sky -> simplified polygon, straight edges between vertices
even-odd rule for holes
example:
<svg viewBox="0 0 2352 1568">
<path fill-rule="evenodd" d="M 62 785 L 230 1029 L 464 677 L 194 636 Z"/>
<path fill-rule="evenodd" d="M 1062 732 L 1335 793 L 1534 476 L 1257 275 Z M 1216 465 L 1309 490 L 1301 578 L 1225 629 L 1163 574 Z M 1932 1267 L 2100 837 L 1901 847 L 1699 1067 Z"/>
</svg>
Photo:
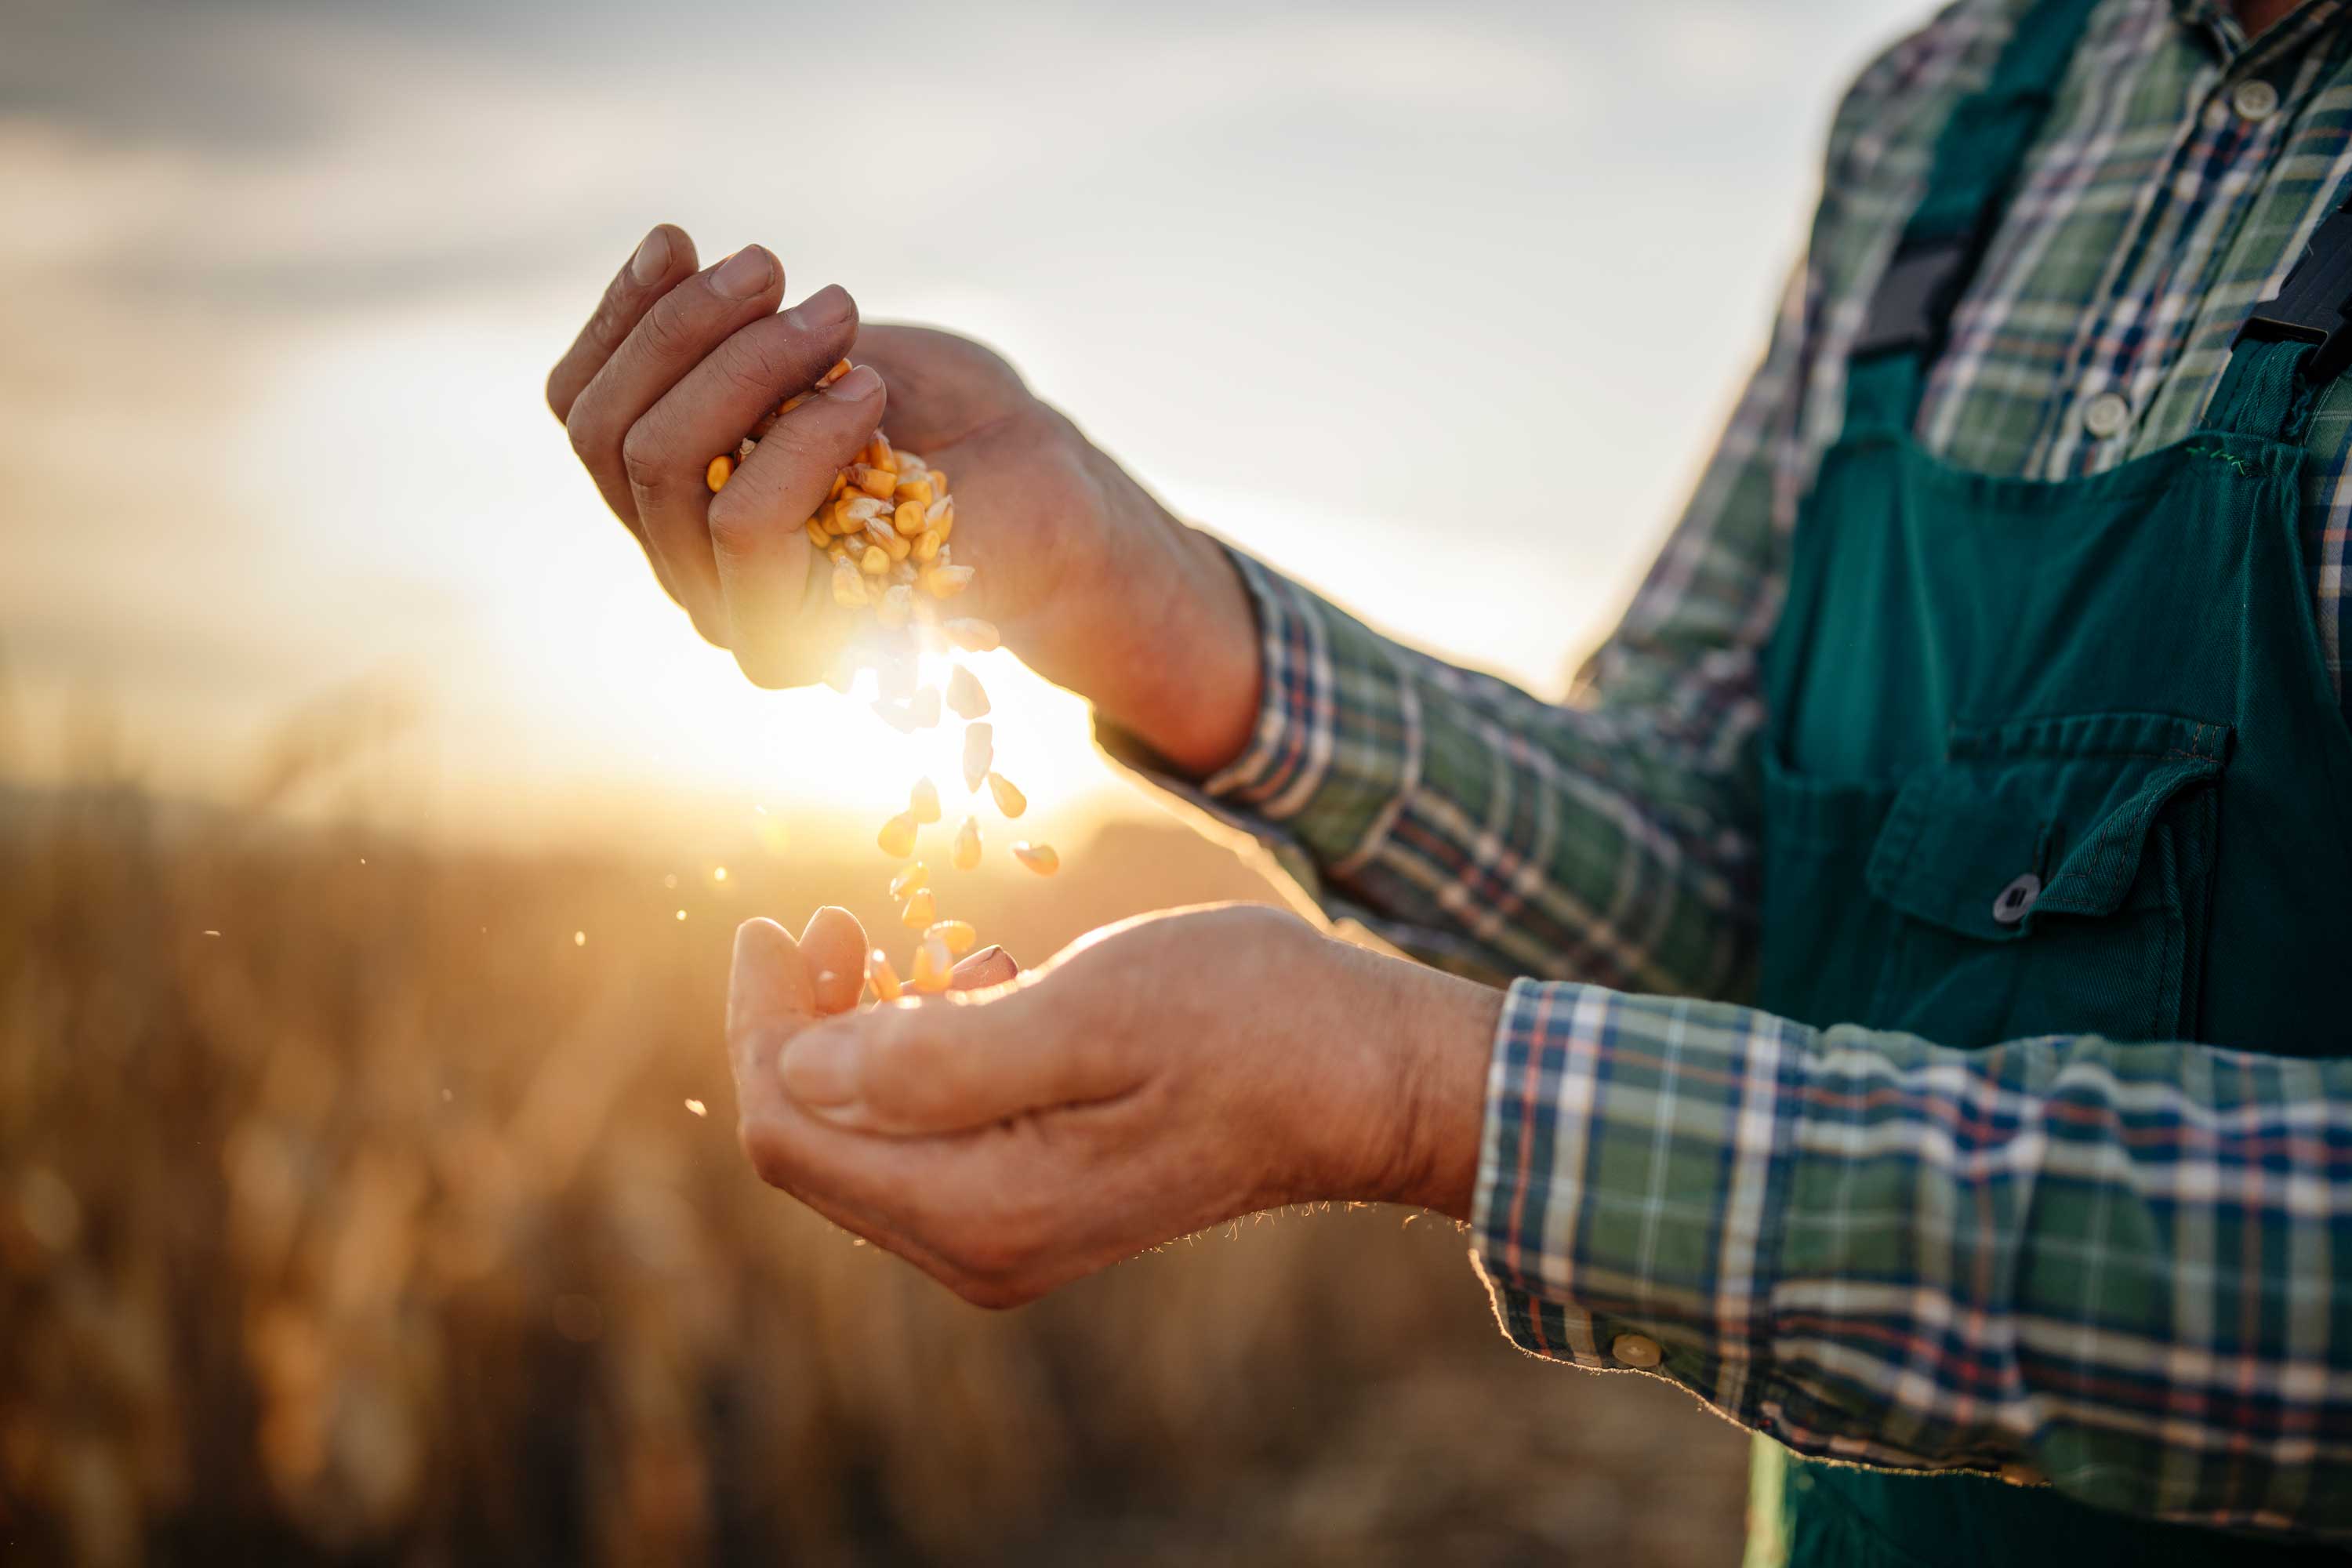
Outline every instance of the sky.
<svg viewBox="0 0 2352 1568">
<path fill-rule="evenodd" d="M 759 693 L 692 635 L 600 503 L 540 398 L 545 371 L 646 226 L 681 222 L 708 258 L 757 239 L 784 258 L 793 298 L 838 280 L 871 319 L 920 319 L 985 339 L 1170 504 L 1396 634 L 1550 694 L 1608 626 L 1660 541 L 1748 367 L 1800 242 L 1835 92 L 1925 11 L 1898 0 L 1644 0 L 1644 4 L 1054 6 L 0 3 L 0 773 L 52 777 L 93 733 L 158 787 L 202 795 L 247 793 L 291 715 L 338 714 L 383 731 L 367 765 L 426 826 L 531 834 L 659 796 L 855 810 L 898 787 L 917 751 L 833 692 Z M 1082 706 L 993 655 L 981 664 L 1042 814 L 1126 809 L 1088 745 Z"/>
</svg>

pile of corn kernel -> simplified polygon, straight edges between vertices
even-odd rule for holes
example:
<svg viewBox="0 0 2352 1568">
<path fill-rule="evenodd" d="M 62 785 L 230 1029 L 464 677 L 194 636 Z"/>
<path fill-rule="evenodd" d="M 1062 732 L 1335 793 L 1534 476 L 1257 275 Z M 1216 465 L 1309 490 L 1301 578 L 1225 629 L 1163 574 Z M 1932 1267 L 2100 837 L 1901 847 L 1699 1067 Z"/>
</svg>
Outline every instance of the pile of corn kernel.
<svg viewBox="0 0 2352 1568">
<path fill-rule="evenodd" d="M 959 662 L 951 664 L 944 692 L 918 685 L 915 654 L 921 648 L 983 653 L 999 647 L 998 629 L 984 619 L 942 616 L 939 606 L 968 587 L 974 570 L 951 559 L 954 509 L 946 474 L 915 453 L 896 449 L 879 429 L 854 462 L 837 472 L 825 502 L 803 524 L 813 545 L 832 562 L 832 593 L 837 605 L 870 608 L 878 637 L 865 643 L 877 675 L 877 713 L 902 733 L 938 725 L 943 706 L 965 723 L 961 771 L 968 794 L 986 789 L 1003 816 L 1017 819 L 1027 808 L 1023 792 L 993 766 L 993 726 L 984 719 L 992 708 L 979 679 Z M 912 785 L 908 809 L 886 821 L 877 838 L 885 854 L 902 866 L 888 884 L 903 923 L 920 934 L 904 983 L 878 946 L 868 954 L 866 978 L 879 1000 L 948 989 L 955 960 L 972 950 L 978 932 L 969 921 L 940 916 L 928 866 L 914 856 L 920 826 L 943 819 L 939 789 L 925 776 Z M 735 454 L 712 458 L 705 478 L 715 494 L 780 418 L 853 368 L 841 359 L 808 392 L 785 399 L 758 422 Z M 983 856 L 978 818 L 967 813 L 954 837 L 949 861 L 959 871 L 975 868 Z M 1015 859 L 1038 875 L 1053 876 L 1060 862 L 1051 845 L 1021 841 L 1011 846 Z M 827 669 L 827 683 L 845 695 L 859 666 L 858 648 L 845 645 Z"/>
</svg>

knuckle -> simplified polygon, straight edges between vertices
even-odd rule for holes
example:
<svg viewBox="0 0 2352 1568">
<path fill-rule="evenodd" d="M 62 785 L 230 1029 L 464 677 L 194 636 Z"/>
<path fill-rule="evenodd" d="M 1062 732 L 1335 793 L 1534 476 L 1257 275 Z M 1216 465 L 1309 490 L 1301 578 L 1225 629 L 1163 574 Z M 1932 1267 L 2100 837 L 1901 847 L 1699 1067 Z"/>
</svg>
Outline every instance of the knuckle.
<svg viewBox="0 0 2352 1568">
<path fill-rule="evenodd" d="M 622 468 L 630 483 L 638 489 L 650 491 L 661 488 L 674 459 L 666 433 L 653 419 L 646 418 L 632 426 L 621 441 Z"/>
<path fill-rule="evenodd" d="M 565 419 L 565 428 L 568 440 L 577 458 L 592 466 L 612 450 L 614 441 L 608 424 L 598 417 L 598 412 L 590 398 L 584 395 L 575 400 Z"/>
<path fill-rule="evenodd" d="M 677 293 L 664 297 L 645 317 L 636 328 L 645 352 L 656 360 L 670 361 L 692 356 L 700 347 L 698 331 L 681 303 Z"/>
</svg>

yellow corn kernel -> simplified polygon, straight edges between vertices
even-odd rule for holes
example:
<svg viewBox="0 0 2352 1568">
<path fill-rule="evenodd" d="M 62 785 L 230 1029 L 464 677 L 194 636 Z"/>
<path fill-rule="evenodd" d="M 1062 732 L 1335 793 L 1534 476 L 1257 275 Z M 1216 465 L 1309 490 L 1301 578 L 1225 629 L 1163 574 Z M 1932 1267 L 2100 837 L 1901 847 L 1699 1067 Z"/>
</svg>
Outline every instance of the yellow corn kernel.
<svg viewBox="0 0 2352 1568">
<path fill-rule="evenodd" d="M 987 775 L 986 781 L 991 793 L 1001 813 L 1008 818 L 1016 818 L 1025 812 L 1027 803 L 1023 793 L 1001 773 L 992 771 Z"/>
<path fill-rule="evenodd" d="M 892 511 L 887 502 L 861 492 L 854 495 L 845 494 L 836 507 L 836 512 L 843 521 L 858 529 L 878 521 L 886 522 Z"/>
<path fill-rule="evenodd" d="M 980 719 L 990 711 L 990 702 L 980 682 L 961 664 L 952 668 L 945 693 L 946 705 L 959 717 L 968 721 Z"/>
<path fill-rule="evenodd" d="M 898 999 L 902 992 L 901 982 L 882 949 L 877 948 L 869 952 L 866 977 L 873 987 L 878 999 L 887 1002 Z"/>
<path fill-rule="evenodd" d="M 865 460 L 868 465 L 896 474 L 898 466 L 896 456 L 884 434 L 877 429 L 866 449 Z"/>
<path fill-rule="evenodd" d="M 994 625 L 983 619 L 971 618 L 960 618 L 945 621 L 943 629 L 957 647 L 971 652 L 988 652 L 1001 646 L 999 633 Z"/>
<path fill-rule="evenodd" d="M 965 733 L 961 762 L 963 774 L 968 791 L 977 791 L 990 771 L 992 759 L 992 726 L 986 721 L 968 724 Z"/>
<path fill-rule="evenodd" d="M 908 984 L 910 988 L 919 993 L 934 994 L 947 990 L 950 983 L 953 961 L 943 942 L 935 938 L 926 938 L 917 946 Z"/>
<path fill-rule="evenodd" d="M 1022 864 L 1041 876 L 1052 876 L 1059 868 L 1059 857 L 1050 845 L 1031 843 L 1021 841 L 1013 845 L 1013 854 Z"/>
<path fill-rule="evenodd" d="M 906 625 L 911 612 L 912 603 L 911 590 L 904 585 L 892 585 L 883 591 L 876 607 L 877 624 L 886 629 L 894 630 Z"/>
<path fill-rule="evenodd" d="M 819 379 L 815 385 L 821 388 L 830 385 L 850 371 L 854 367 L 848 360 L 843 358 L 836 361 Z"/>
<path fill-rule="evenodd" d="M 905 867 L 891 879 L 888 889 L 890 897 L 895 900 L 902 900 L 912 890 L 928 886 L 928 868 L 924 862 L 917 860 Z M 926 820 L 937 820 L 933 817 Z"/>
<path fill-rule="evenodd" d="M 895 477 L 887 471 L 861 462 L 854 465 L 848 471 L 848 482 L 871 498 L 887 500 L 891 497 L 895 480 Z"/>
<path fill-rule="evenodd" d="M 853 608 L 864 605 L 867 598 L 860 573 L 845 561 L 835 561 L 832 584 L 833 597 L 841 606 Z"/>
<path fill-rule="evenodd" d="M 928 888 L 915 889 L 907 899 L 900 917 L 903 923 L 911 928 L 925 929 L 937 919 L 935 896 Z"/>
<path fill-rule="evenodd" d="M 943 494 L 926 510 L 926 525 L 939 532 L 943 542 L 951 534 L 954 522 L 952 497 Z"/>
<path fill-rule="evenodd" d="M 898 503 L 894 510 L 893 520 L 897 531 L 909 538 L 925 531 L 925 507 L 912 500 L 905 500 Z"/>
<path fill-rule="evenodd" d="M 928 473 L 929 466 L 928 460 L 903 447 L 898 447 L 893 450 L 899 473 L 912 472 L 919 474 Z"/>
<path fill-rule="evenodd" d="M 914 539 L 911 554 L 916 562 L 928 565 L 935 560 L 942 542 L 938 531 L 928 528 Z"/>
<path fill-rule="evenodd" d="M 892 493 L 895 499 L 903 505 L 911 504 L 926 510 L 931 503 L 935 496 L 927 475 L 919 473 L 914 477 L 908 477 L 903 470 L 898 478 Z"/>
<path fill-rule="evenodd" d="M 971 951 L 976 942 L 976 929 L 970 923 L 961 920 L 950 919 L 937 921 L 924 933 L 927 940 L 935 938 L 940 941 L 951 956 L 961 956 Z"/>
<path fill-rule="evenodd" d="M 711 458 L 706 469 L 706 483 L 709 491 L 715 493 L 722 489 L 734 470 L 735 462 L 732 457 L 722 454 Z"/>
<path fill-rule="evenodd" d="M 916 841 L 918 826 L 911 816 L 904 813 L 892 816 L 877 834 L 877 844 L 890 858 L 902 860 L 911 857 Z"/>
<path fill-rule="evenodd" d="M 836 472 L 828 493 L 828 500 L 838 500 L 844 493 L 847 487 L 848 479 L 847 469 L 843 469 Z"/>
<path fill-rule="evenodd" d="M 813 518 L 803 523 L 804 531 L 814 547 L 820 551 L 827 550 L 831 544 L 833 537 L 819 521 Z"/>
<path fill-rule="evenodd" d="M 895 532 L 889 532 L 886 537 L 883 547 L 891 557 L 894 563 L 906 561 L 911 553 L 912 541 Z"/>
<path fill-rule="evenodd" d="M 940 820 L 940 797 L 936 787 L 928 777 L 919 777 L 910 790 L 909 814 L 918 823 L 928 824 Z"/>
<path fill-rule="evenodd" d="M 948 487 L 947 477 L 942 470 L 936 468 L 929 468 L 928 473 L 929 482 L 935 495 L 943 498 L 948 495 Z"/>
<path fill-rule="evenodd" d="M 968 816 L 960 827 L 952 844 L 951 863 L 957 870 L 970 870 L 976 867 L 982 858 L 982 840 L 976 818 Z"/>
<path fill-rule="evenodd" d="M 934 563 L 920 574 L 921 586 L 934 598 L 946 599 L 962 592 L 970 584 L 974 574 L 974 568 L 965 565 Z M 983 622 L 965 622 L 966 625 L 987 625 Z M 989 647 L 996 646 L 992 637 Z M 984 647 L 974 651 L 987 651 Z"/>
<path fill-rule="evenodd" d="M 864 551 L 859 563 L 860 570 L 868 576 L 879 576 L 887 572 L 890 563 L 887 553 L 878 546 L 868 545 Z"/>
</svg>

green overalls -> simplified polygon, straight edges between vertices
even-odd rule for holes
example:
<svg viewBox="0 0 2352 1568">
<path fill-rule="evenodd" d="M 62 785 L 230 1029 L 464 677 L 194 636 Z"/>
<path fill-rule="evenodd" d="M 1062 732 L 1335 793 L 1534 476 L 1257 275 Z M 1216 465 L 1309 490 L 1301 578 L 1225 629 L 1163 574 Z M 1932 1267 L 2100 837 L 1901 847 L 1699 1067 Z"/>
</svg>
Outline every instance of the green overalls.
<svg viewBox="0 0 2352 1568">
<path fill-rule="evenodd" d="M 2122 1040 L 2192 1040 L 2279 1055 L 2342 1054 L 2341 973 L 2352 963 L 2352 867 L 2344 807 L 2352 801 L 2352 742 L 2323 663 L 2297 532 L 2298 478 L 2314 383 L 2335 375 L 2352 284 L 2352 215 L 2331 218 L 2279 300 L 2257 310 L 2195 435 L 2097 476 L 2053 484 L 1962 473 L 1928 456 L 1911 437 L 1921 378 L 2071 53 L 2092 0 L 2043 0 L 2026 15 L 1986 90 L 1958 107 L 1850 362 L 1846 419 L 1795 529 L 1788 602 L 1767 658 L 1762 1005 L 1814 1026 L 1855 1023 L 1967 1048 L 2045 1033 L 2094 1033 Z M 2342 1561 L 2331 1554 L 2152 1521 L 1985 1474 L 1924 1475 L 1811 1463 L 1762 1443 L 1756 1546 L 1801 1564 L 1874 1565 Z M 2165 1338 L 2175 1298 L 2160 1284 L 2146 1291 L 2147 1332 Z M 2063 1472 L 2070 1444 L 2063 1426 L 2040 1435 L 2037 1451 Z"/>
</svg>

